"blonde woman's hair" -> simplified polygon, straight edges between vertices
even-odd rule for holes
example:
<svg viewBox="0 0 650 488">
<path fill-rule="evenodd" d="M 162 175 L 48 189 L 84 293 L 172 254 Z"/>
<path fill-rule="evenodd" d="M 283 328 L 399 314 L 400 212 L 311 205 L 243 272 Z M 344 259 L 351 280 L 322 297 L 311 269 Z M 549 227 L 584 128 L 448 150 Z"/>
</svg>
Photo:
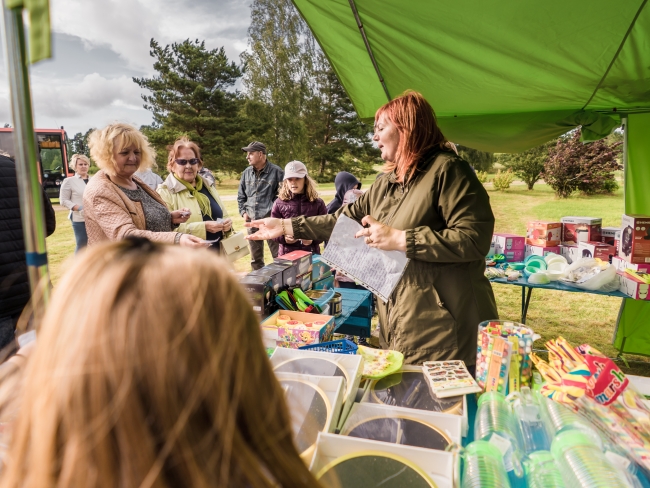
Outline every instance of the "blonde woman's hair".
<svg viewBox="0 0 650 488">
<path fill-rule="evenodd" d="M 316 188 L 317 184 L 309 175 L 305 175 L 305 184 L 303 192 L 306 195 L 310 202 L 312 202 L 319 198 L 319 196 Z M 293 194 L 289 188 L 289 184 L 287 179 L 285 179 L 280 187 L 279 194 L 279 198 L 284 201 L 292 200 Z"/>
<path fill-rule="evenodd" d="M 76 172 L 76 167 L 77 161 L 81 159 L 87 163 L 89 163 L 88 164 L 90 168 L 91 164 L 90 159 L 86 156 L 82 154 L 75 154 L 71 156 L 69 164 L 70 169 L 71 169 Z"/>
<path fill-rule="evenodd" d="M 170 173 L 173 173 L 173 169 L 175 162 L 176 157 L 179 151 L 183 148 L 187 148 L 193 151 L 195 155 L 195 157 L 202 161 L 199 164 L 199 170 L 203 165 L 200 149 L 198 145 L 192 141 L 189 140 L 186 136 L 182 136 L 175 141 L 173 145 L 167 146 L 169 152 L 168 159 L 167 168 Z"/>
<path fill-rule="evenodd" d="M 284 393 L 273 373 L 262 342 L 259 322 L 225 261 L 206 250 L 190 251 L 133 237 L 120 242 L 100 244 L 83 251 L 56 287 L 23 378 L 19 410 L 0 486 L 28 488 L 81 487 L 252 487 L 319 487 L 294 447 Z M 181 281 L 177 271 L 186 270 Z"/>
<path fill-rule="evenodd" d="M 139 131 L 133 126 L 123 123 L 115 123 L 107 126 L 103 129 L 98 129 L 92 132 L 89 137 L 88 142 L 91 157 L 95 162 L 98 167 L 108 174 L 112 176 L 116 175 L 114 153 L 115 148 L 119 151 L 127 147 L 134 145 L 141 151 L 141 160 L 140 165 L 137 170 L 142 171 L 150 168 L 155 160 L 155 151 L 150 145 L 146 136 Z"/>
</svg>

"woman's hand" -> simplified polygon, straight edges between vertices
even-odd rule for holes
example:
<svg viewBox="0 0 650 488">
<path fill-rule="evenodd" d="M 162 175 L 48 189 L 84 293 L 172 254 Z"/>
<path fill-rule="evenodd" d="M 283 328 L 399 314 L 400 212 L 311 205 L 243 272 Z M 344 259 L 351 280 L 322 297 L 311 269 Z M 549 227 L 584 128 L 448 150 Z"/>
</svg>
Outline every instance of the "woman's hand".
<svg viewBox="0 0 650 488">
<path fill-rule="evenodd" d="M 285 236 L 285 242 L 288 244 L 294 244 L 297 240 L 290 236 Z"/>
<path fill-rule="evenodd" d="M 183 223 L 185 223 L 189 218 L 191 214 L 191 210 L 187 208 L 183 208 L 178 210 L 171 212 L 172 218 L 172 223 L 177 225 Z"/>
<path fill-rule="evenodd" d="M 307 246 L 311 245 L 313 241 L 311 240 L 304 240 L 304 239 L 301 241 L 303 245 Z"/>
<path fill-rule="evenodd" d="M 273 218 L 264 218 L 266 219 L 254 220 L 255 221 L 245 223 L 245 227 L 250 228 L 258 228 L 259 230 L 253 234 L 246 236 L 246 239 L 253 240 L 267 240 L 276 238 L 283 235 L 288 236 L 293 236 L 293 230 L 291 222 L 291 219 L 284 219 L 284 233 L 281 219 Z"/>
<path fill-rule="evenodd" d="M 216 222 L 218 221 L 206 221 L 204 222 L 206 230 L 211 233 L 215 233 L 220 232 L 224 230 L 224 222 L 222 221 Z"/>
<path fill-rule="evenodd" d="M 181 239 L 180 237 L 179 245 L 186 247 L 197 248 L 207 248 L 210 244 L 205 242 L 204 240 L 198 237 L 188 234 L 182 234 Z"/>
<path fill-rule="evenodd" d="M 232 220 L 231 218 L 227 218 L 222 221 L 223 223 L 223 231 L 227 232 L 231 230 L 232 228 Z"/>
<path fill-rule="evenodd" d="M 401 231 L 383 224 L 379 222 L 372 217 L 368 215 L 362 218 L 362 224 L 366 227 L 355 234 L 356 238 L 364 237 L 367 246 L 387 251 L 394 250 L 406 252 L 406 236 L 405 231 Z"/>
</svg>

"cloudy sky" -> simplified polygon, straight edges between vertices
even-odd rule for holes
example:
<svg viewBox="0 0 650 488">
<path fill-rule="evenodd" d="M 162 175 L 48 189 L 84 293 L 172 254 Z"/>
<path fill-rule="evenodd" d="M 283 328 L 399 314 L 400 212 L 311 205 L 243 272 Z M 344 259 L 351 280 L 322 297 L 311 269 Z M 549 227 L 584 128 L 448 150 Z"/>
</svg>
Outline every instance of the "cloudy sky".
<svg viewBox="0 0 650 488">
<path fill-rule="evenodd" d="M 152 76 L 154 59 L 149 56 L 149 42 L 152 37 L 163 45 L 182 41 L 187 38 L 205 40 L 207 49 L 224 47 L 229 58 L 239 63 L 239 54 L 247 47 L 247 31 L 250 21 L 250 0 L 103 0 L 50 0 L 53 35 L 53 59 L 39 62 L 30 69 L 36 128 L 54 128 L 64 126 L 69 136 L 118 120 L 139 125 L 151 122 L 150 113 L 142 108 L 141 89 L 132 81 L 132 77 Z M 11 122 L 4 44 L 0 52 L 0 126 Z"/>
</svg>

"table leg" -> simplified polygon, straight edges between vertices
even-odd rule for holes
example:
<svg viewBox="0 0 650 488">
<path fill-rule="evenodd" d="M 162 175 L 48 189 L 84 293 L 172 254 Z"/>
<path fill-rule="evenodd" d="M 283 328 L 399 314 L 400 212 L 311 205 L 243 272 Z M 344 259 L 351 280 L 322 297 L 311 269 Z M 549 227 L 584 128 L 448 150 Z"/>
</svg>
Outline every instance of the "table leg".
<svg viewBox="0 0 650 488">
<path fill-rule="evenodd" d="M 526 318 L 529 305 L 533 288 L 522 287 L 522 310 L 521 323 L 524 324 L 526 323 Z M 526 294 L 526 289 L 528 290 Z M 525 300 L 524 298 L 525 295 Z"/>
</svg>

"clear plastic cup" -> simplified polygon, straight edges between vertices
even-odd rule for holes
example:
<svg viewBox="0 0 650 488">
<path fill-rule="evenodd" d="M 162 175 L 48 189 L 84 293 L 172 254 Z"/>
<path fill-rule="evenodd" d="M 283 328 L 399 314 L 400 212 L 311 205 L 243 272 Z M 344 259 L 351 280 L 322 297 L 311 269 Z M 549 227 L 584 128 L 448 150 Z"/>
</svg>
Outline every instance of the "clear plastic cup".
<svg viewBox="0 0 650 488">
<path fill-rule="evenodd" d="M 541 450 L 530 454 L 524 463 L 527 485 L 528 488 L 565 488 L 565 486 L 560 472 L 551 453 L 545 450 Z"/>
<path fill-rule="evenodd" d="M 464 453 L 464 464 L 462 484 L 462 488 L 510 488 L 510 484 L 503 463 L 501 453 L 497 447 L 486 441 L 477 440 L 467 446 Z"/>
<path fill-rule="evenodd" d="M 564 482 L 567 487 L 574 488 L 626 488 L 630 486 L 622 474 L 606 457 L 598 445 L 594 444 L 592 436 L 580 430 L 575 429 L 561 431 L 553 441 L 551 447 L 551 452 L 560 470 Z"/>
</svg>

